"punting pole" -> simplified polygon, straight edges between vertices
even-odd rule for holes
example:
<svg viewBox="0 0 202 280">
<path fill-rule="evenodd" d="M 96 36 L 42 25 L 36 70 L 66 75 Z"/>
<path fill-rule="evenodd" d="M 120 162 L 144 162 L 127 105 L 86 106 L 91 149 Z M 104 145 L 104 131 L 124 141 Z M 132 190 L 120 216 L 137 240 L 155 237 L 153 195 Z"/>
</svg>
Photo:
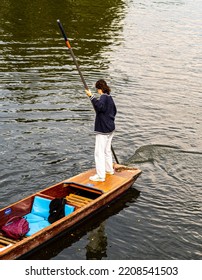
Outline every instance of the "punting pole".
<svg viewBox="0 0 202 280">
<path fill-rule="evenodd" d="M 89 89 L 85 81 L 79 66 L 73 51 L 71 47 L 70 43 L 66 35 L 63 27 L 60 21 L 61 20 L 57 20 L 57 22 L 59 26 L 60 29 L 65 41 L 65 43 L 70 52 L 71 55 L 76 66 L 82 81 L 84 85 L 84 88 L 88 90 Z"/>
<path fill-rule="evenodd" d="M 65 41 L 65 43 L 70 52 L 71 55 L 76 66 L 82 81 L 85 89 L 88 90 L 89 90 L 89 89 L 86 83 L 81 71 L 78 63 L 75 56 L 70 44 L 70 43 L 66 35 L 63 27 L 59 19 L 57 21 L 58 24 Z M 120 164 L 119 163 L 119 162 L 114 150 L 112 146 L 111 145 L 111 149 L 114 157 L 116 161 L 116 163 Z"/>
</svg>

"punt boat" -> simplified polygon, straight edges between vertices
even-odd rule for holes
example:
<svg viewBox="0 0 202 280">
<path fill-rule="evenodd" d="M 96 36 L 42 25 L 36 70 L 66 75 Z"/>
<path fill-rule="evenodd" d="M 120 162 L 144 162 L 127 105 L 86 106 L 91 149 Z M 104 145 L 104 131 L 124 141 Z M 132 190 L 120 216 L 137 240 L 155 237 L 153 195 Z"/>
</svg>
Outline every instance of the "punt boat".
<svg viewBox="0 0 202 280">
<path fill-rule="evenodd" d="M 10 260 L 19 259 L 37 249 L 65 231 L 70 230 L 75 226 L 99 211 L 113 201 L 118 198 L 128 189 L 132 186 L 141 173 L 141 169 L 118 164 L 114 165 L 115 172 L 113 175 L 107 174 L 105 182 L 93 182 L 89 180 L 89 177 L 95 174 L 95 169 L 91 169 L 39 191 L 0 210 L 0 228 L 10 219 L 15 216 L 25 217 L 28 221 L 29 225 L 29 231 L 22 239 L 16 240 L 7 237 L 0 231 L 0 260 Z M 50 201 L 56 198 L 65 198 L 65 216 L 62 218 L 50 224 L 48 221 Z"/>
</svg>

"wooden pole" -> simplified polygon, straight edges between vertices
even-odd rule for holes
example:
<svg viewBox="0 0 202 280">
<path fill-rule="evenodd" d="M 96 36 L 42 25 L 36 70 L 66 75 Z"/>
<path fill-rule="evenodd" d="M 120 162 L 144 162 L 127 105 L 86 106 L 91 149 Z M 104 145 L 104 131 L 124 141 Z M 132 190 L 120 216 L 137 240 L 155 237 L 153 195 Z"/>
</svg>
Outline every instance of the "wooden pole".
<svg viewBox="0 0 202 280">
<path fill-rule="evenodd" d="M 67 37 L 63 27 L 59 19 L 57 21 L 58 24 L 65 41 L 65 43 L 70 52 L 71 55 L 75 64 L 82 81 L 85 89 L 88 90 L 89 90 L 89 89 L 86 83 L 81 71 L 78 63 L 75 56 L 69 41 Z M 114 150 L 112 146 L 111 145 L 111 149 L 114 157 L 117 164 L 119 164 L 119 162 Z"/>
</svg>

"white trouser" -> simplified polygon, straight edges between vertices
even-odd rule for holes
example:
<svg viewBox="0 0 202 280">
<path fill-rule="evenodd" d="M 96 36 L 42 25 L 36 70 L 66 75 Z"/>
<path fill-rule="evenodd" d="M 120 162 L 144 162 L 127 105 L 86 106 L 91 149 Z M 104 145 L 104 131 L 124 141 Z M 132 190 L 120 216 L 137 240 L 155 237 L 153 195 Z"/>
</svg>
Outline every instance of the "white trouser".
<svg viewBox="0 0 202 280">
<path fill-rule="evenodd" d="M 105 178 L 106 175 L 105 172 L 113 172 L 113 162 L 111 148 L 111 144 L 114 133 L 113 132 L 109 134 L 96 134 L 95 149 L 95 154 L 94 152 L 95 160 L 96 172 L 101 178 Z"/>
</svg>

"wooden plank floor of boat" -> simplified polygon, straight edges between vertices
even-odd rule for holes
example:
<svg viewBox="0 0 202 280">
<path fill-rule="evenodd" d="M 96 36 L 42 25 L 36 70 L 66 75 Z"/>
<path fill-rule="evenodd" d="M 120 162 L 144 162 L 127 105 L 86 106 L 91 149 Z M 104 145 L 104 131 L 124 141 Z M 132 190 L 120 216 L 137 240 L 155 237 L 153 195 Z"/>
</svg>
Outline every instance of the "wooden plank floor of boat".
<svg viewBox="0 0 202 280">
<path fill-rule="evenodd" d="M 91 169 L 85 172 L 79 174 L 67 180 L 64 181 L 66 182 L 73 182 L 86 185 L 90 184 L 90 185 L 95 187 L 96 189 L 100 189 L 105 192 L 107 192 L 123 184 L 134 177 L 139 175 L 142 171 L 136 168 L 130 169 L 131 168 L 127 169 L 124 169 L 120 171 L 115 171 L 114 175 L 107 174 L 104 182 L 95 182 L 90 180 L 89 177 L 95 174 L 96 170 L 95 169 Z"/>
</svg>

